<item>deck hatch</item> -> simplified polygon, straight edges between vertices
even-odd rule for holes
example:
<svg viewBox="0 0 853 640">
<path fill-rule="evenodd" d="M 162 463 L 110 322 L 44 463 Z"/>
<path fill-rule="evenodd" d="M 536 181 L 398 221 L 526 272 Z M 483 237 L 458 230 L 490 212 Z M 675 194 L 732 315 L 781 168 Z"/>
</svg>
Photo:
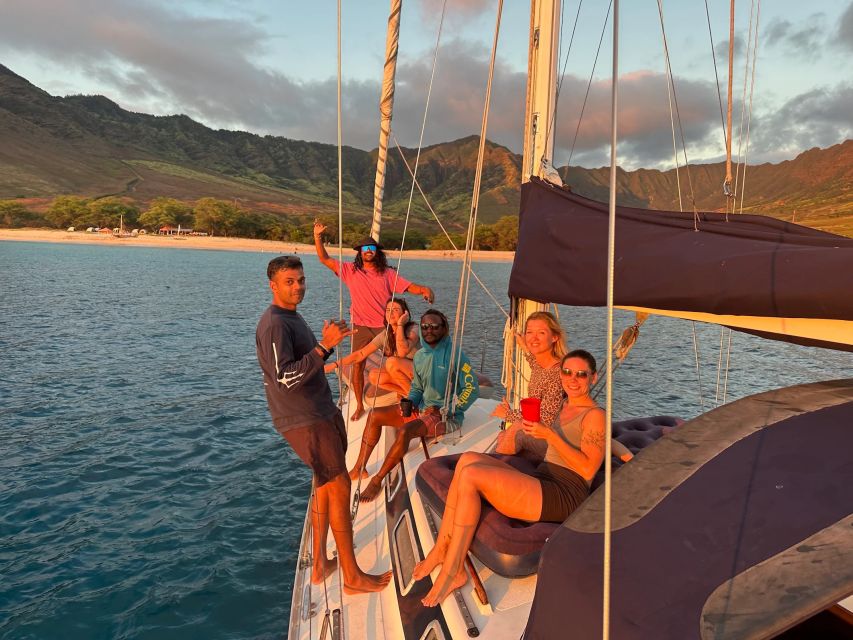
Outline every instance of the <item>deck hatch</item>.
<svg viewBox="0 0 853 640">
<path fill-rule="evenodd" d="M 415 582 L 412 575 L 415 565 L 420 559 L 418 554 L 409 512 L 404 510 L 394 527 L 393 546 L 393 551 L 395 558 L 394 568 L 397 573 L 397 580 L 401 595 L 405 595 Z"/>
<path fill-rule="evenodd" d="M 428 626 L 419 640 L 445 640 L 445 637 L 438 622 L 433 620 Z"/>
</svg>

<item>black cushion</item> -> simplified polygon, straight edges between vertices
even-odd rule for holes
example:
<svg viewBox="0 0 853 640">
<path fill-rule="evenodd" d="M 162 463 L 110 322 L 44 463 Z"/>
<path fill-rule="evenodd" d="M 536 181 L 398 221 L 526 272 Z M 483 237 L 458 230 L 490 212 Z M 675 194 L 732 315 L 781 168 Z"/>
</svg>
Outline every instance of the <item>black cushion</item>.
<svg viewBox="0 0 853 640">
<path fill-rule="evenodd" d="M 497 574 L 507 577 L 518 577 L 530 575 L 536 572 L 542 547 L 549 537 L 561 525 L 542 522 L 530 523 L 510 518 L 502 514 L 484 500 L 480 521 L 472 543 L 471 550 L 475 557 Z M 460 454 L 449 456 L 442 456 L 425 461 L 420 467 L 416 476 L 416 486 L 422 498 L 436 513 L 443 513 L 447 494 Z M 635 454 L 669 430 L 681 423 L 680 419 L 669 416 L 657 416 L 614 423 L 613 428 L 614 438 L 620 441 Z M 489 454 L 524 472 L 532 473 L 539 461 L 527 457 Z M 593 481 L 593 489 L 604 480 L 601 470 Z M 614 458 L 614 468 L 621 466 L 622 462 Z"/>
</svg>

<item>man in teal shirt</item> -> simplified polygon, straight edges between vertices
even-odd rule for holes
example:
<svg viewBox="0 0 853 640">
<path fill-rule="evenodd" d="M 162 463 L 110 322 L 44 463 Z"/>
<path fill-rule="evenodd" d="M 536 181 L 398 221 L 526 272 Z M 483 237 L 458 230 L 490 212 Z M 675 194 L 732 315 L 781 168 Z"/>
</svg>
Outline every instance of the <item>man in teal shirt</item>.
<svg viewBox="0 0 853 640">
<path fill-rule="evenodd" d="M 370 481 L 361 494 L 361 501 L 371 501 L 379 494 L 382 480 L 404 456 L 412 439 L 419 437 L 437 437 L 447 432 L 447 425 L 440 414 L 445 405 L 445 391 L 448 387 L 448 376 L 453 348 L 452 341 L 448 334 L 448 320 L 441 312 L 431 309 L 422 315 L 420 326 L 422 347 L 414 356 L 414 375 L 408 397 L 413 407 L 412 418 L 404 417 L 399 406 L 376 408 L 370 412 L 363 434 L 361 449 L 354 468 L 349 473 L 354 480 L 363 474 L 368 459 L 379 439 L 383 425 L 393 426 L 398 429 L 398 435 L 379 471 Z M 462 424 L 464 413 L 477 399 L 479 392 L 477 376 L 465 354 L 460 351 L 455 368 L 450 377 L 450 388 L 455 388 L 455 405 L 450 405 L 454 413 L 448 418 L 457 426 Z"/>
</svg>

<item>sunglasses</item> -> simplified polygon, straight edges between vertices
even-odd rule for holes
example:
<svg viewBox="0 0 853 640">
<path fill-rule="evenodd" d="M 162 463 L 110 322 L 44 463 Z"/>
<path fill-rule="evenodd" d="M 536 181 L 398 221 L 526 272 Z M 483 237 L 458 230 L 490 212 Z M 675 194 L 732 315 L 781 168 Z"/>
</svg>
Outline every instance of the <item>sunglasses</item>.
<svg viewBox="0 0 853 640">
<path fill-rule="evenodd" d="M 571 377 L 576 377 L 581 380 L 586 379 L 590 377 L 592 372 L 585 370 L 575 370 L 568 368 L 561 368 L 562 374 Z"/>
<path fill-rule="evenodd" d="M 421 323 L 420 328 L 425 331 L 429 330 L 436 331 L 443 329 L 444 325 L 437 323 Z"/>
<path fill-rule="evenodd" d="M 377 249 L 377 245 L 363 245 L 361 248 L 361 252 L 373 252 L 375 253 Z"/>
</svg>

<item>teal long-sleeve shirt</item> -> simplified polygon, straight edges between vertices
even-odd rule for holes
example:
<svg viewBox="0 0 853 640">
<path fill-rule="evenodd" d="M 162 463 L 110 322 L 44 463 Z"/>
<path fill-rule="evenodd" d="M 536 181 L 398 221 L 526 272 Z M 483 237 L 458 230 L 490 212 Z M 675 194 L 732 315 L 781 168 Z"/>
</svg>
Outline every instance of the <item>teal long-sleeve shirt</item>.
<svg viewBox="0 0 853 640">
<path fill-rule="evenodd" d="M 422 348 L 415 353 L 413 361 L 414 375 L 408 397 L 420 410 L 430 406 L 443 407 L 446 384 L 452 349 L 452 342 L 448 335 L 433 347 L 422 341 Z M 456 407 L 453 417 L 454 422 L 461 425 L 465 412 L 479 396 L 478 378 L 464 352 L 458 358 L 459 379 L 454 373 L 451 379 L 451 386 L 456 379 Z"/>
</svg>

